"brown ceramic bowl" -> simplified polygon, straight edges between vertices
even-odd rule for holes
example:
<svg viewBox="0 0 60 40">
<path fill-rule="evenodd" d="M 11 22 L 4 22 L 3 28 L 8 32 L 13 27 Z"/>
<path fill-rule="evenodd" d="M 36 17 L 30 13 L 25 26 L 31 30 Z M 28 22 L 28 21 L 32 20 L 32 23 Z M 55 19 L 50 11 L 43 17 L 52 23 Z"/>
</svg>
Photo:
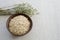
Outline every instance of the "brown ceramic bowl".
<svg viewBox="0 0 60 40">
<path fill-rule="evenodd" d="M 11 15 L 8 19 L 6 24 L 7 26 L 7 28 L 10 33 L 15 36 L 23 36 L 29 32 L 30 32 L 30 31 L 32 28 L 32 21 L 30 17 L 25 14 L 15 14 Z M 20 35 L 16 35 L 11 32 L 10 32 L 9 27 L 9 23 L 11 19 L 17 16 L 20 16 L 18 15 L 22 15 L 26 17 L 26 19 L 27 17 L 30 22 L 30 27 L 28 31 L 24 34 Z"/>
</svg>

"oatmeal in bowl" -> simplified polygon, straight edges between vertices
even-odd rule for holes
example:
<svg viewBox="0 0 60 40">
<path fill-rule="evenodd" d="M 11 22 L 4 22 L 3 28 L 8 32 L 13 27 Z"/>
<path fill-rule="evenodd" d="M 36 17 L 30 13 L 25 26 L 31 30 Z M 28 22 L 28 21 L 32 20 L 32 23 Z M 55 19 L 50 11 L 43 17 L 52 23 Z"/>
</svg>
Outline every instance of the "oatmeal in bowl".
<svg viewBox="0 0 60 40">
<path fill-rule="evenodd" d="M 16 36 L 22 36 L 28 33 L 32 28 L 32 21 L 30 17 L 24 14 L 14 14 L 8 18 L 7 23 L 7 27 L 10 33 Z"/>
</svg>

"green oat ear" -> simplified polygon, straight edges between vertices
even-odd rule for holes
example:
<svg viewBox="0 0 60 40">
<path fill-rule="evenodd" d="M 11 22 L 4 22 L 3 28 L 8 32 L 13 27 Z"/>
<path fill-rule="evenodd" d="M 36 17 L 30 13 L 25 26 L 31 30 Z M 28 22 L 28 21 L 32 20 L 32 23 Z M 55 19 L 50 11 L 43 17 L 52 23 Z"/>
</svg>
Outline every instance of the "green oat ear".
<svg viewBox="0 0 60 40">
<path fill-rule="evenodd" d="M 36 14 L 37 10 L 32 7 L 29 3 L 23 3 L 19 4 L 16 4 L 12 6 L 13 8 L 4 10 L 1 11 L 1 7 L 0 10 L 0 15 L 3 14 L 3 15 L 12 14 L 19 13 L 23 13 L 29 16 L 32 16 Z M 14 6 L 15 7 L 13 7 L 13 6 Z"/>
</svg>

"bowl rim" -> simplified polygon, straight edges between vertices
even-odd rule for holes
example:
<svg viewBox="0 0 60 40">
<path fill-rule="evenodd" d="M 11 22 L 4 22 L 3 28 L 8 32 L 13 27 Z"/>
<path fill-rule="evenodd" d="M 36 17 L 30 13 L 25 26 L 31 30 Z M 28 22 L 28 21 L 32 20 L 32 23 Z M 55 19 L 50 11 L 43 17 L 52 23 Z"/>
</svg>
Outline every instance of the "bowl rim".
<svg viewBox="0 0 60 40">
<path fill-rule="evenodd" d="M 6 23 L 6 26 L 8 30 L 11 34 L 15 36 L 23 36 L 30 32 L 30 31 L 32 28 L 32 26 L 33 24 L 31 19 L 28 15 L 21 13 L 17 14 L 12 14 L 8 19 Z M 22 15 L 26 17 L 26 19 L 27 17 L 30 22 L 30 27 L 28 31 L 24 34 L 20 35 L 16 35 L 11 32 L 10 32 L 9 27 L 9 23 L 11 19 L 17 16 L 20 16 L 18 15 Z"/>
</svg>

